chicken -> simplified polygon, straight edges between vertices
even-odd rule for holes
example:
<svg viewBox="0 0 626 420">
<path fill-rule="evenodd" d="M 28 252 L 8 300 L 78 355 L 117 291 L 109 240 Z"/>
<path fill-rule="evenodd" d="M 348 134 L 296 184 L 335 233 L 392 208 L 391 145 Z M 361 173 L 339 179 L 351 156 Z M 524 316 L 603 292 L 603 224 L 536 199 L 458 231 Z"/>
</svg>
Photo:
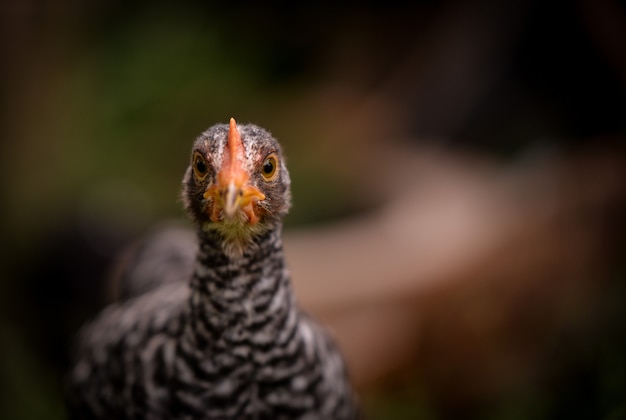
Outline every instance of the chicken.
<svg viewBox="0 0 626 420">
<path fill-rule="evenodd" d="M 197 228 L 198 249 L 191 277 L 177 282 L 168 281 L 140 295 L 108 307 L 80 332 L 76 362 L 69 375 L 69 408 L 74 418 L 141 418 L 160 419 L 181 418 L 214 419 L 235 418 L 274 419 L 288 418 L 325 419 L 350 419 L 358 416 L 356 398 L 349 383 L 344 362 L 335 344 L 323 328 L 299 309 L 290 285 L 290 275 L 285 263 L 281 235 L 283 218 L 290 206 L 290 179 L 279 144 L 266 130 L 251 124 L 238 126 L 233 118 L 229 125 L 217 124 L 198 137 L 193 145 L 190 164 L 183 178 L 182 199 L 186 211 Z"/>
</svg>

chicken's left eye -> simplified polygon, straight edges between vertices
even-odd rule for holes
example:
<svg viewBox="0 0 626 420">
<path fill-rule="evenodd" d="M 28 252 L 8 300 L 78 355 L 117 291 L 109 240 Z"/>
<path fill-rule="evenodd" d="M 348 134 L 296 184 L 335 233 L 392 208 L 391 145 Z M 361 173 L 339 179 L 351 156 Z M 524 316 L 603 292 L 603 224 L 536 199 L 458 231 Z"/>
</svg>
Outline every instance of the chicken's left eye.
<svg viewBox="0 0 626 420">
<path fill-rule="evenodd" d="M 274 153 L 272 153 L 265 159 L 261 168 L 261 172 L 264 179 L 268 181 L 273 179 L 276 173 L 277 167 L 277 159 Z"/>
</svg>

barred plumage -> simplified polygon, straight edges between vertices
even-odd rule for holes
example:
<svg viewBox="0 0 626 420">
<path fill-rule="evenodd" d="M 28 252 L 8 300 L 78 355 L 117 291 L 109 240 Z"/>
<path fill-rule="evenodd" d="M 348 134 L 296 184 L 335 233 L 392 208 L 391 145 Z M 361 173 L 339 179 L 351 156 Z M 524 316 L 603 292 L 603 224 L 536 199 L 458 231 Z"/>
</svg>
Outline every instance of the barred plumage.
<svg viewBox="0 0 626 420">
<path fill-rule="evenodd" d="M 290 204 L 289 177 L 281 156 L 279 144 L 265 130 L 253 125 L 237 127 L 232 119 L 230 127 L 215 125 L 195 141 L 191 165 L 183 180 L 183 199 L 186 208 L 198 227 L 199 248 L 192 277 L 177 283 L 168 282 L 135 298 L 110 306 L 80 333 L 79 359 L 71 373 L 71 411 L 77 418 L 197 418 L 216 419 L 231 418 L 278 419 L 282 418 L 341 419 L 355 418 L 357 410 L 341 356 L 325 331 L 297 307 L 282 249 L 281 221 Z M 241 175 L 243 180 L 234 187 L 232 179 Z"/>
</svg>

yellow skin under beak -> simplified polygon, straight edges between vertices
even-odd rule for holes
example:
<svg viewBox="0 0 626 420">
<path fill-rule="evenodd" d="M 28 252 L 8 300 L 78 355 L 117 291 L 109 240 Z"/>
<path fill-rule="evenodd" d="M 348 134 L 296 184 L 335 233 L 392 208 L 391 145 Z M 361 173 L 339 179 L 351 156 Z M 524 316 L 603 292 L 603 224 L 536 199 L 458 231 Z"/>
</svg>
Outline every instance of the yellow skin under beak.
<svg viewBox="0 0 626 420">
<path fill-rule="evenodd" d="M 220 221 L 220 215 L 229 219 L 235 219 L 241 210 L 247 217 L 250 225 L 254 225 L 260 220 L 255 211 L 255 203 L 265 199 L 265 195 L 257 188 L 248 184 L 249 176 L 242 166 L 243 146 L 235 120 L 231 118 L 227 143 L 221 168 L 217 175 L 217 182 L 209 187 L 204 194 L 204 199 L 213 199 L 213 206 L 210 217 L 211 221 L 216 222 Z"/>
</svg>

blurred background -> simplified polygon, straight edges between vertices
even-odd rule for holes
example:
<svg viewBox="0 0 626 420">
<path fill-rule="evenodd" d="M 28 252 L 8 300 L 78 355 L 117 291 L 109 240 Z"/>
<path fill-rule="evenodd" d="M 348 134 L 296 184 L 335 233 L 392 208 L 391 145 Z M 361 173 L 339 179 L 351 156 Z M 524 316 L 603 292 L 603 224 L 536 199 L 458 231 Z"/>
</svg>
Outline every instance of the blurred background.
<svg viewBox="0 0 626 420">
<path fill-rule="evenodd" d="M 292 177 L 295 204 L 286 222 L 286 246 L 300 301 L 333 329 L 347 357 L 369 419 L 626 419 L 626 261 L 624 257 L 626 178 L 626 4 L 613 0 L 554 1 L 514 0 L 508 2 L 458 1 L 298 3 L 214 2 L 3 0 L 0 4 L 0 186 L 1 190 L 0 343 L 0 419 L 64 419 L 61 383 L 73 332 L 112 298 L 108 279 L 121 251 L 165 220 L 185 219 L 177 196 L 194 137 L 211 125 L 235 117 L 240 123 L 253 122 L 267 128 L 284 144 Z"/>
</svg>

